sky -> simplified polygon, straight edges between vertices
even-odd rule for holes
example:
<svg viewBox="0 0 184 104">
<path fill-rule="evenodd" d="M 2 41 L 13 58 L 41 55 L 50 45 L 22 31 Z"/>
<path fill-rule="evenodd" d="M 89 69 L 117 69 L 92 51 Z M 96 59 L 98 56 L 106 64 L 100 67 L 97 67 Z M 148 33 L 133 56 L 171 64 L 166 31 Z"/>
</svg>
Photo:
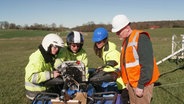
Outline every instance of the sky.
<svg viewBox="0 0 184 104">
<path fill-rule="evenodd" d="M 172 20 L 184 20 L 184 11 L 183 13 L 184 8 L 183 3 L 184 5 L 184 0 L 0 0 L 0 21 L 7 21 L 10 23 L 15 23 L 15 24 L 24 26 L 25 25 L 33 25 L 34 23 L 45 24 L 50 24 L 55 23 L 57 26 L 62 25 L 62 26 L 71 28 L 73 27 L 80 26 L 89 22 L 93 22 L 97 24 L 102 23 L 106 24 L 110 24 L 114 16 L 119 14 L 123 14 L 127 16 L 131 22 L 153 21 Z"/>
</svg>

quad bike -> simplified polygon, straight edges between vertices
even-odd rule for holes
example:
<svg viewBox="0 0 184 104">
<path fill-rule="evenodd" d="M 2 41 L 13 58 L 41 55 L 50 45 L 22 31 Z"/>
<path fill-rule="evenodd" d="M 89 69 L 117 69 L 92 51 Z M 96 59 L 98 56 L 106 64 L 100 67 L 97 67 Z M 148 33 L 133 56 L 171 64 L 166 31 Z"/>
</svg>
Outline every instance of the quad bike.
<svg viewBox="0 0 184 104">
<path fill-rule="evenodd" d="M 63 104 L 67 103 L 76 104 L 86 104 L 87 100 L 87 91 L 86 91 L 88 86 L 87 83 L 88 79 L 86 77 L 86 72 L 87 74 L 84 64 L 80 61 L 63 61 L 57 68 L 57 69 L 61 74 L 61 78 L 63 81 L 62 87 L 59 94 L 57 93 L 39 93 L 35 98 L 33 101 L 33 104 Z M 50 84 L 53 85 L 53 82 Z"/>
<path fill-rule="evenodd" d="M 118 79 L 118 75 L 115 71 L 111 72 L 106 72 L 102 70 L 107 66 L 113 67 L 117 65 L 118 64 L 117 62 L 113 60 L 109 60 L 105 65 L 95 70 L 90 77 L 89 82 L 96 88 L 94 89 L 98 89 L 98 91 L 95 91 L 97 92 L 93 94 L 92 99 L 93 97 L 93 102 L 90 104 L 121 104 L 119 100 L 118 99 L 118 95 L 117 91 L 118 93 L 116 82 L 117 77 Z"/>
<path fill-rule="evenodd" d="M 96 86 L 94 85 L 101 83 L 104 81 L 109 82 L 115 81 L 118 75 L 113 72 L 104 72 L 103 69 L 106 66 L 114 66 L 118 64 L 114 61 L 110 61 L 106 63 L 107 64 L 103 66 L 97 70 L 95 70 L 92 74 L 91 72 L 90 78 L 87 78 L 86 75 L 87 73 L 84 64 L 80 61 L 65 61 L 60 65 L 59 65 L 57 69 L 61 74 L 61 76 L 63 80 L 63 84 L 60 94 L 54 93 L 41 93 L 37 95 L 33 101 L 33 104 L 98 104 L 105 104 L 105 102 L 110 101 L 111 104 L 115 104 L 117 96 L 117 93 L 113 91 L 101 92 L 96 92 L 95 87 L 92 86 Z"/>
<path fill-rule="evenodd" d="M 118 76 L 117 77 L 117 73 L 113 72 L 107 72 L 103 71 L 103 67 L 104 68 L 107 66 L 111 66 L 112 67 L 117 65 L 118 63 L 115 61 L 113 60 L 109 60 L 111 61 L 107 61 L 107 63 L 105 65 L 100 67 L 94 71 L 94 74 L 93 72 L 91 76 L 90 74 L 90 82 L 95 83 L 107 81 L 105 82 L 111 82 L 116 80 Z"/>
</svg>

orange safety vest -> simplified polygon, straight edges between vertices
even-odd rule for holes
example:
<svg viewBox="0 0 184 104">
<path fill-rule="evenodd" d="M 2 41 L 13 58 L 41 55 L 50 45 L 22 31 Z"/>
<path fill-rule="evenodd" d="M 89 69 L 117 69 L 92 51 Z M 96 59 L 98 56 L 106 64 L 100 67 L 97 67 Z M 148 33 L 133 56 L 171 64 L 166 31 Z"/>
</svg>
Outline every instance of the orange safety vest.
<svg viewBox="0 0 184 104">
<path fill-rule="evenodd" d="M 139 36 L 139 34 L 144 33 L 150 38 L 149 34 L 146 32 L 141 31 L 137 30 L 133 30 L 129 38 L 128 43 L 126 49 L 126 53 L 123 46 L 122 46 L 121 59 L 120 58 L 121 66 L 122 76 L 124 83 L 131 83 L 129 84 L 133 87 L 137 87 L 139 78 L 140 78 L 140 74 L 141 66 L 139 63 L 139 57 L 137 51 Z M 159 73 L 158 66 L 156 65 L 156 61 L 154 57 L 154 63 L 152 79 L 144 85 L 146 86 L 153 83 L 157 80 L 158 80 L 160 74 Z M 125 42 L 123 42 L 123 44 L 124 46 Z M 124 53 L 125 52 L 125 55 Z"/>
</svg>

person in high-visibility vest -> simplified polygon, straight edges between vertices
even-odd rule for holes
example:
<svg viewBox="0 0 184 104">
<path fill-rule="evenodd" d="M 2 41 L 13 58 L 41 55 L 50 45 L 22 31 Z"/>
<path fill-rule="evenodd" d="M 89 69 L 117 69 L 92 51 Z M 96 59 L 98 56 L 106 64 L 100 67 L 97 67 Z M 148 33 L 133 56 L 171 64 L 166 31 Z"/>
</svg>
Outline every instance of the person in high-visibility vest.
<svg viewBox="0 0 184 104">
<path fill-rule="evenodd" d="M 82 32 L 76 31 L 71 31 L 67 34 L 66 39 L 66 43 L 68 44 L 65 44 L 64 48 L 61 49 L 58 54 L 54 66 L 56 68 L 61 65 L 64 61 L 79 61 L 83 63 L 84 65 L 85 76 L 85 80 L 88 81 L 89 76 L 88 71 L 88 57 L 86 52 L 84 48 L 83 47 L 84 43 L 85 39 L 84 41 L 84 36 Z M 77 89 L 76 91 L 72 90 L 68 90 L 70 94 L 71 95 L 77 92 Z M 79 76 L 77 77 L 81 77 L 83 76 Z M 92 95 L 90 94 L 88 93 L 88 95 Z"/>
<path fill-rule="evenodd" d="M 33 100 L 36 96 L 38 94 L 41 92 L 49 92 L 51 91 L 50 87 L 47 86 L 46 83 L 51 81 L 56 82 L 59 84 L 62 84 L 63 80 L 59 78 L 60 74 L 59 72 L 54 69 L 54 65 L 55 59 L 60 49 L 60 48 L 64 47 L 64 43 L 62 39 L 59 35 L 51 33 L 49 34 L 47 34 L 43 39 L 41 43 L 36 51 L 30 55 L 28 64 L 27 65 L 25 68 L 25 81 L 26 97 L 30 99 L 31 100 Z"/>
<path fill-rule="evenodd" d="M 121 65 L 122 76 L 123 80 L 125 83 L 129 92 L 130 102 L 132 104 L 149 104 L 151 101 L 153 90 L 154 82 L 158 81 L 159 75 L 159 71 L 154 57 L 153 52 L 152 44 L 150 39 L 150 35 L 146 32 L 139 30 L 135 30 L 131 29 L 129 20 L 128 19 L 125 15 L 119 14 L 121 15 L 116 15 L 112 20 L 112 29 L 111 31 L 116 33 L 117 36 L 121 39 L 123 39 L 121 55 L 120 59 Z"/>
<path fill-rule="evenodd" d="M 88 78 L 88 57 L 86 52 L 83 47 L 84 41 L 84 37 L 82 33 L 77 31 L 73 31 L 69 32 L 66 38 L 66 43 L 68 44 L 65 44 L 64 48 L 62 48 L 59 52 L 54 66 L 55 66 L 56 69 L 58 65 L 59 65 L 64 61 L 81 61 L 85 66 L 86 74 L 86 78 Z"/>
<path fill-rule="evenodd" d="M 103 61 L 105 65 L 108 61 L 113 60 L 117 62 L 118 63 L 117 65 L 113 67 L 109 66 L 104 67 L 103 70 L 103 71 L 108 72 L 113 72 L 120 73 L 120 59 L 119 61 L 120 57 L 120 53 L 116 48 L 117 46 L 112 42 L 108 40 L 109 36 L 107 35 L 109 35 L 107 29 L 106 29 L 102 27 L 98 27 L 100 28 L 96 28 L 93 33 L 92 41 L 94 42 L 94 50 L 96 55 L 103 60 Z M 122 96 L 123 104 L 124 104 L 128 103 L 129 99 L 128 96 L 128 92 L 125 87 L 126 87 L 121 77 L 122 76 L 119 76 L 116 81 L 115 83 L 117 86 L 117 91 L 115 88 L 114 91 L 116 90 L 119 94 L 123 95 Z M 103 88 L 103 84 L 108 85 L 108 84 L 112 84 L 112 82 L 104 82 L 102 85 Z"/>
</svg>

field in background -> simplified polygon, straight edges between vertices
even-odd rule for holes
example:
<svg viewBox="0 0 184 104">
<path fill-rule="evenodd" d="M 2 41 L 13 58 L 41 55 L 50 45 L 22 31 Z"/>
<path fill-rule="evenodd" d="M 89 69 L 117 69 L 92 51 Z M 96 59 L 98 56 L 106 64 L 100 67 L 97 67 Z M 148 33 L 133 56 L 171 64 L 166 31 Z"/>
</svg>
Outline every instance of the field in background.
<svg viewBox="0 0 184 104">
<path fill-rule="evenodd" d="M 28 104 L 31 102 L 26 99 L 25 95 L 24 82 L 24 75 L 25 73 L 24 68 L 28 62 L 28 58 L 32 52 L 36 50 L 42 39 L 45 34 L 50 33 L 47 31 L 32 31 L 18 30 L 20 31 L 14 30 L 0 30 L 0 104 L 10 104 L 14 103 L 21 104 Z M 184 84 L 184 69 L 179 69 L 174 72 L 169 73 L 161 77 L 158 81 L 163 84 L 159 87 L 154 87 L 154 93 L 153 97 L 152 104 L 184 104 L 184 88 L 183 90 Z M 153 44 L 154 52 L 157 61 L 162 59 L 171 54 L 171 38 L 174 33 L 180 38 L 180 34 L 184 34 L 184 29 L 182 28 L 169 29 L 164 29 L 147 30 L 151 35 L 151 39 Z M 89 67 L 97 67 L 103 64 L 101 60 L 97 57 L 94 54 L 93 48 L 93 44 L 91 40 L 92 36 L 92 33 L 84 33 L 85 42 L 84 44 L 84 48 L 87 52 L 89 57 L 88 56 L 89 62 Z M 178 67 L 175 63 L 171 63 L 167 61 L 159 65 L 160 72 L 163 73 L 167 71 L 172 70 Z M 116 43 L 119 51 L 122 43 L 115 34 L 109 33 L 109 40 Z M 66 34 L 68 33 L 61 33 L 61 37 L 65 40 Z"/>
</svg>

